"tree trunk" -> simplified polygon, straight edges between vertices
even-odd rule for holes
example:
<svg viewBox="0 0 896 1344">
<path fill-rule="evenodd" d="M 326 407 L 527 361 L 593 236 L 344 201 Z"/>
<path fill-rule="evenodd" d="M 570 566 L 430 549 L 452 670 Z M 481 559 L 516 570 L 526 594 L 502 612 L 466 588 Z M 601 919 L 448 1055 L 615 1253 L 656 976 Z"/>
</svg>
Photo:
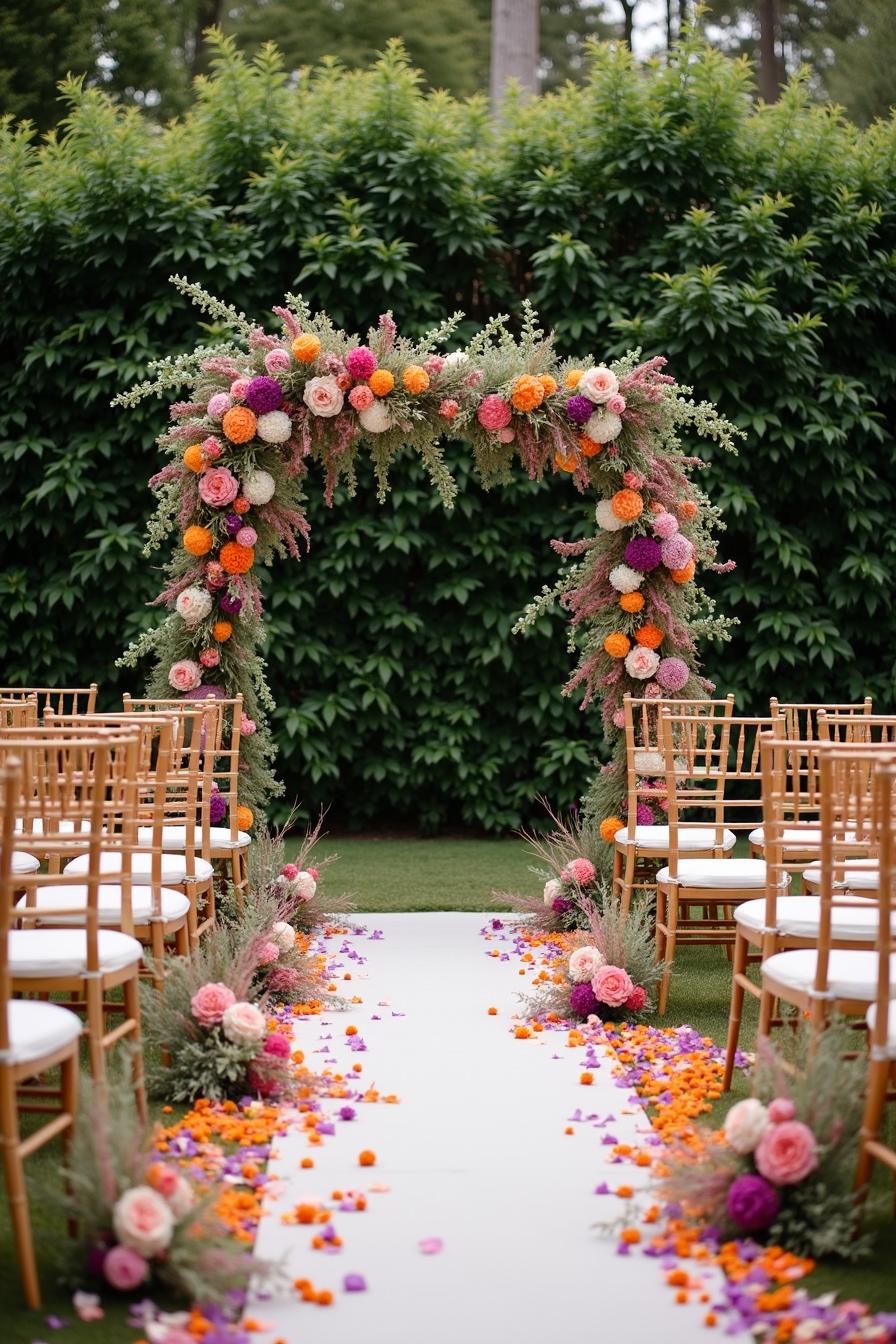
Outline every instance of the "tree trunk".
<svg viewBox="0 0 896 1344">
<path fill-rule="evenodd" d="M 760 32 L 758 82 L 760 95 L 768 104 L 777 101 L 779 94 L 779 65 L 777 53 L 778 24 L 778 9 L 777 0 L 759 0 L 758 11 Z"/>
<path fill-rule="evenodd" d="M 627 46 L 631 49 L 633 43 L 634 11 L 637 0 L 621 0 L 622 5 L 624 12 L 624 39 Z"/>
<path fill-rule="evenodd" d="M 666 0 L 665 26 L 666 28 L 666 40 L 667 50 L 671 50 L 674 41 L 673 22 L 673 5 L 676 0 Z"/>
<path fill-rule="evenodd" d="M 494 112 L 499 111 L 508 80 L 513 79 L 532 93 L 538 92 L 539 36 L 539 0 L 492 0 L 491 65 L 491 104 Z"/>
<path fill-rule="evenodd" d="M 192 51 L 188 63 L 191 78 L 206 71 L 207 67 L 204 33 L 207 28 L 221 25 L 224 7 L 222 0 L 197 0 L 195 16 Z"/>
</svg>

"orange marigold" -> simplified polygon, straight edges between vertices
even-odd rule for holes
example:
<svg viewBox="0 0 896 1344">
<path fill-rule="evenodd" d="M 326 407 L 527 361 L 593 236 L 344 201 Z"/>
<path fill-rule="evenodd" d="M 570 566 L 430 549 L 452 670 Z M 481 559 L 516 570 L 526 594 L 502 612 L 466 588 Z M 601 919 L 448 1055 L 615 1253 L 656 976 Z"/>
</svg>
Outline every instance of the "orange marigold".
<svg viewBox="0 0 896 1344">
<path fill-rule="evenodd" d="M 637 644 L 650 649 L 655 649 L 659 647 L 664 637 L 664 632 L 653 623 L 647 623 L 636 631 L 634 637 Z"/>
<path fill-rule="evenodd" d="M 297 336 L 292 344 L 292 354 L 298 362 L 308 364 L 312 363 L 320 353 L 321 343 L 316 335 L 308 333 Z"/>
<path fill-rule="evenodd" d="M 613 513 L 624 522 L 632 522 L 640 516 L 644 507 L 643 497 L 636 491 L 628 488 L 624 488 L 613 495 L 611 502 Z"/>
<path fill-rule="evenodd" d="M 549 374 L 544 374 L 539 376 L 539 380 L 543 388 L 545 396 L 552 396 L 558 389 L 558 385 L 556 380 Z"/>
<path fill-rule="evenodd" d="M 606 842 L 612 842 L 617 832 L 624 828 L 624 824 L 620 818 L 613 816 L 604 819 L 600 824 L 599 831 L 602 839 Z"/>
<path fill-rule="evenodd" d="M 630 650 L 631 646 L 631 642 L 627 636 L 620 632 L 612 632 L 603 640 L 603 648 L 608 655 L 613 658 L 624 658 Z"/>
<path fill-rule="evenodd" d="M 583 456 L 590 458 L 597 455 L 602 451 L 603 445 L 590 438 L 590 437 L 583 433 L 577 436 L 577 441 Z"/>
<path fill-rule="evenodd" d="M 694 578 L 696 567 L 694 560 L 690 560 L 684 568 L 677 570 L 671 571 L 671 576 L 674 582 L 680 584 L 684 584 L 690 581 Z"/>
<path fill-rule="evenodd" d="M 689 500 L 684 500 L 679 503 L 678 508 L 679 512 L 686 518 L 692 518 L 697 515 L 698 507 L 695 501 Z"/>
<path fill-rule="evenodd" d="M 197 524 L 187 528 L 183 535 L 183 545 L 185 550 L 192 555 L 197 556 L 206 555 L 213 547 L 213 536 L 210 530 Z"/>
<path fill-rule="evenodd" d="M 255 436 L 257 425 L 256 415 L 247 407 L 243 406 L 234 406 L 225 413 L 222 422 L 222 428 L 227 438 L 232 442 L 238 444 L 246 443 Z"/>
<path fill-rule="evenodd" d="M 230 574 L 242 574 L 248 572 L 253 567 L 255 555 L 254 548 L 243 546 L 234 541 L 229 541 L 220 549 L 220 562 L 225 571 Z"/>
<path fill-rule="evenodd" d="M 635 613 L 643 609 L 645 602 L 644 596 L 639 592 L 623 593 L 619 599 L 619 607 L 624 611 L 628 613 Z"/>
<path fill-rule="evenodd" d="M 416 395 L 426 391 L 430 382 L 429 376 L 425 369 L 418 365 L 408 365 L 402 375 L 402 382 L 404 387 L 409 393 Z"/>
<path fill-rule="evenodd" d="M 519 411 L 526 412 L 536 409 L 544 401 L 545 390 L 539 378 L 526 374 L 518 377 L 513 386 L 511 394 L 511 401 L 514 408 Z"/>
<path fill-rule="evenodd" d="M 568 372 L 564 379 L 564 384 L 567 389 L 575 389 L 583 376 L 583 370 L 573 369 Z"/>
<path fill-rule="evenodd" d="M 233 504 L 233 510 L 239 515 L 243 515 L 249 512 L 251 505 L 249 501 L 244 496 L 240 495 L 236 499 Z"/>
<path fill-rule="evenodd" d="M 183 454 L 183 461 L 186 468 L 191 471 L 197 473 L 201 472 L 205 465 L 205 459 L 203 451 L 200 444 L 195 444 L 188 447 Z"/>
<path fill-rule="evenodd" d="M 238 830 L 249 831 L 254 823 L 254 813 L 250 807 L 243 805 L 239 805 L 236 811 L 236 819 Z"/>
<path fill-rule="evenodd" d="M 233 625 L 228 621 L 222 620 L 215 623 L 212 630 L 213 638 L 218 642 L 224 643 L 231 638 L 233 631 Z"/>
<path fill-rule="evenodd" d="M 579 465 L 579 458 L 574 454 L 565 454 L 559 451 L 554 454 L 554 462 L 559 470 L 570 473 L 574 473 L 577 469 Z"/>
<path fill-rule="evenodd" d="M 395 381 L 393 375 L 387 369 L 376 369 L 368 380 L 368 385 L 375 395 L 380 397 L 388 395 L 394 389 Z"/>
</svg>

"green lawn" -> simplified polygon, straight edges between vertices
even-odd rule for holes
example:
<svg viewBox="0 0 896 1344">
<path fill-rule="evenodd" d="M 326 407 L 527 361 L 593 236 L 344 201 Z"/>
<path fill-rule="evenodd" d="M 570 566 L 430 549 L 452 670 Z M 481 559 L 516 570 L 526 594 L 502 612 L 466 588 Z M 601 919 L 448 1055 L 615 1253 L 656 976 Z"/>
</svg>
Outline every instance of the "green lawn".
<svg viewBox="0 0 896 1344">
<path fill-rule="evenodd" d="M 370 838 L 353 836 L 325 839 L 321 851 L 338 853 L 339 861 L 325 876 L 329 890 L 350 892 L 359 913 L 440 910 L 498 910 L 490 901 L 492 890 L 521 890 L 536 895 L 540 880 L 530 872 L 527 847 L 519 840 Z M 54 1285 L 66 1249 L 59 1199 L 58 1148 L 54 1144 L 28 1163 L 32 1177 L 32 1214 L 41 1261 L 45 1306 L 40 1316 L 24 1311 L 4 1202 L 0 1207 L 0 1293 L 7 1306 L 5 1336 L 10 1344 L 28 1344 L 57 1337 L 44 1319 L 48 1315 L 59 1315 L 74 1324 L 57 1336 L 65 1344 L 103 1344 L 135 1338 L 125 1327 L 126 1311 L 110 1297 L 105 1301 L 106 1321 L 82 1326 L 70 1306 L 70 1295 Z M 689 948 L 678 959 L 667 1020 L 672 1024 L 687 1021 L 719 1042 L 725 1040 L 730 967 L 722 948 Z M 817 1292 L 837 1290 L 844 1296 L 862 1298 L 881 1310 L 896 1310 L 896 1279 L 890 1271 L 896 1251 L 896 1230 L 886 1199 L 890 1189 L 884 1184 L 882 1207 L 872 1222 L 879 1230 L 878 1248 L 872 1263 L 857 1267 L 838 1265 L 818 1268 L 809 1284 Z M 744 1048 L 752 1048 L 756 1013 L 748 1008 L 741 1041 Z M 719 1119 L 730 1102 L 747 1091 L 742 1081 L 734 1093 L 715 1108 Z"/>
</svg>

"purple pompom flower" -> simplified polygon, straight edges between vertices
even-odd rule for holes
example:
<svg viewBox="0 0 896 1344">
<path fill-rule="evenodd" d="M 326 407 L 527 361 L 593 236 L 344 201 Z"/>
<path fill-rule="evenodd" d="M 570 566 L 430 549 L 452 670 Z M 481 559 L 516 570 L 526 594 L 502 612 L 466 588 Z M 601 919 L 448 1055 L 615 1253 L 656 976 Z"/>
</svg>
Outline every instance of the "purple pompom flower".
<svg viewBox="0 0 896 1344">
<path fill-rule="evenodd" d="M 584 1019 L 593 1014 L 597 1014 L 599 1005 L 590 983 L 582 983 L 574 986 L 570 995 L 570 1009 L 578 1017 Z"/>
<path fill-rule="evenodd" d="M 761 1176 L 753 1174 L 743 1174 L 735 1179 L 729 1189 L 726 1200 L 726 1209 L 731 1218 L 744 1232 L 764 1230 L 773 1222 L 780 1208 L 780 1195 L 776 1188 Z"/>
<path fill-rule="evenodd" d="M 655 569 L 662 563 L 662 549 L 659 543 L 652 538 L 644 536 L 638 536 L 631 539 L 626 546 L 624 554 L 625 563 L 635 570 L 646 573 Z"/>
<path fill-rule="evenodd" d="M 589 419 L 594 412 L 594 405 L 587 397 L 576 394 L 567 399 L 566 412 L 570 420 L 577 424 L 582 425 Z"/>
<path fill-rule="evenodd" d="M 209 800 L 209 817 L 211 826 L 216 826 L 222 823 L 227 813 L 227 804 L 223 795 L 215 791 L 211 796 Z"/>
<path fill-rule="evenodd" d="M 551 908 L 557 914 L 562 915 L 568 912 L 572 907 L 573 903 L 562 897 L 558 897 L 553 900 Z"/>
<path fill-rule="evenodd" d="M 283 393 L 280 383 L 274 378 L 267 376 L 258 376 L 249 382 L 245 396 L 245 404 L 257 415 L 265 414 L 279 409 L 283 402 Z"/>
<path fill-rule="evenodd" d="M 243 521 L 241 516 L 235 513 L 231 513 L 225 516 L 224 523 L 225 530 L 230 537 L 235 537 L 243 526 Z"/>
<path fill-rule="evenodd" d="M 677 692 L 684 687 L 690 675 L 688 667 L 682 659 L 675 657 L 668 657 L 661 660 L 656 672 L 656 678 L 663 689 L 672 692 Z"/>
<path fill-rule="evenodd" d="M 219 604 L 220 610 L 227 615 L 235 616 L 239 614 L 243 605 L 242 600 L 238 597 L 226 593 L 222 595 Z"/>
<path fill-rule="evenodd" d="M 652 825 L 654 822 L 654 816 L 653 811 L 649 804 L 643 803 L 637 804 L 636 821 L 637 825 L 643 826 Z"/>
</svg>

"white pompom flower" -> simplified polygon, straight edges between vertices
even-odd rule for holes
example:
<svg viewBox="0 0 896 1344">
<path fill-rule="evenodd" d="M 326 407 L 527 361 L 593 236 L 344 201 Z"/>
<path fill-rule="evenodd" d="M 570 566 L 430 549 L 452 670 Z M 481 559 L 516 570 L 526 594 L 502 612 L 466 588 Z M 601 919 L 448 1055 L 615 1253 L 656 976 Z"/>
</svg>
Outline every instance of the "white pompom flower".
<svg viewBox="0 0 896 1344">
<path fill-rule="evenodd" d="M 263 441 L 274 444 L 281 444 L 287 442 L 292 432 L 292 423 L 288 414 L 279 410 L 274 410 L 263 414 L 257 418 L 257 434 Z"/>
<path fill-rule="evenodd" d="M 195 627 L 210 614 L 212 607 L 212 598 L 210 593 L 205 589 L 194 585 L 186 588 L 178 596 L 176 602 L 176 610 L 188 627 Z"/>
<path fill-rule="evenodd" d="M 365 432 L 378 434 L 385 432 L 392 427 L 392 418 L 388 407 L 382 399 L 375 399 L 372 405 L 358 413 L 359 420 Z"/>
<path fill-rule="evenodd" d="M 583 433 L 594 442 L 601 444 L 606 444 L 616 439 L 622 430 L 622 418 L 617 414 L 602 408 L 592 415 L 583 427 Z"/>
<path fill-rule="evenodd" d="M 612 500 L 604 499 L 598 502 L 595 511 L 596 522 L 605 531 L 615 531 L 627 526 L 626 522 L 618 517 L 613 510 Z"/>
<path fill-rule="evenodd" d="M 248 474 L 243 480 L 241 492 L 251 505 L 260 506 L 270 502 L 275 492 L 275 484 L 274 479 L 267 471 L 256 469 Z"/>
<path fill-rule="evenodd" d="M 624 594 L 636 591 L 640 586 L 644 578 L 643 574 L 624 564 L 620 564 L 611 569 L 609 576 L 609 580 L 613 588 L 617 591 Z"/>
<path fill-rule="evenodd" d="M 563 887 L 561 882 L 556 879 L 551 879 L 546 882 L 543 892 L 543 898 L 545 906 L 551 906 L 554 900 L 562 895 Z"/>
</svg>

